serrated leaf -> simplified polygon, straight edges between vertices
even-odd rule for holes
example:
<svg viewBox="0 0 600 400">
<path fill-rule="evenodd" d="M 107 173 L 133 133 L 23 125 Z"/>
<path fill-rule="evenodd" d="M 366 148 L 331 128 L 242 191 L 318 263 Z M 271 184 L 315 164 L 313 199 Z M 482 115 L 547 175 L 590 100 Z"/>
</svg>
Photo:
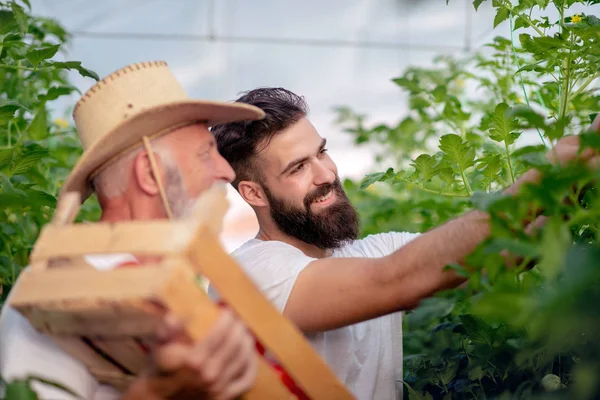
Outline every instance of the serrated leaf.
<svg viewBox="0 0 600 400">
<path fill-rule="evenodd" d="M 515 21 L 513 29 L 515 31 L 520 28 L 524 27 L 528 26 L 527 25 L 526 21 L 523 18 L 519 17 L 515 20 Z"/>
<path fill-rule="evenodd" d="M 46 109 L 44 104 L 42 104 L 31 123 L 28 129 L 29 135 L 32 139 L 38 141 L 43 139 L 48 136 L 47 113 Z"/>
<path fill-rule="evenodd" d="M 423 394 L 417 392 L 409 386 L 407 382 L 403 382 L 406 387 L 408 391 L 409 396 L 408 400 L 433 400 L 433 398 L 431 394 L 427 392 Z"/>
<path fill-rule="evenodd" d="M 512 131 L 516 126 L 516 121 L 508 117 L 507 113 L 510 109 L 506 103 L 501 103 L 496 106 L 492 119 L 492 127 L 489 132 L 489 137 L 493 140 L 499 142 L 504 142 L 509 145 L 513 144 L 520 134 Z"/>
<path fill-rule="evenodd" d="M 60 48 L 60 45 L 47 45 L 42 47 L 30 50 L 24 55 L 30 63 L 36 67 L 38 67 L 41 62 L 49 59 L 53 57 L 57 53 Z"/>
<path fill-rule="evenodd" d="M 68 86 L 54 86 L 49 89 L 46 94 L 40 95 L 38 97 L 38 101 L 42 102 L 51 101 L 56 99 L 61 96 L 70 94 L 74 91 L 79 91 L 77 87 L 72 86 Z"/>
<path fill-rule="evenodd" d="M 434 157 L 426 154 L 421 154 L 411 163 L 420 179 L 426 182 L 430 180 L 436 175 L 437 171 L 436 166 L 437 162 Z"/>
<path fill-rule="evenodd" d="M 89 77 L 97 81 L 101 80 L 100 79 L 97 73 L 81 66 L 81 62 L 75 61 L 70 61 L 66 62 L 53 62 L 48 64 L 58 69 L 65 69 L 70 70 L 74 69 L 78 71 L 82 77 Z"/>
<path fill-rule="evenodd" d="M 25 151 L 16 161 L 15 159 L 13 169 L 11 175 L 23 174 L 38 164 L 38 162 L 49 154 L 48 150 L 42 149 L 38 149 L 34 150 Z"/>
<path fill-rule="evenodd" d="M 381 181 L 389 179 L 395 176 L 394 169 L 390 168 L 385 172 L 381 172 L 369 174 L 362 180 L 360 185 L 360 189 L 365 189 L 375 183 Z"/>
<path fill-rule="evenodd" d="M 458 166 L 460 170 L 464 171 L 466 169 L 474 165 L 475 154 L 475 150 L 468 145 L 460 136 L 453 134 L 446 134 L 441 137 L 439 148 L 444 154 L 444 158 L 449 164 Z"/>
<path fill-rule="evenodd" d="M 496 15 L 494 19 L 494 28 L 495 28 L 500 24 L 506 20 L 508 19 L 510 14 L 508 9 L 504 7 L 498 7 Z"/>
<path fill-rule="evenodd" d="M 4 150 L 0 150 L 0 169 L 4 168 L 5 167 L 10 164 L 11 161 L 14 153 L 14 149 L 2 149 Z"/>
</svg>

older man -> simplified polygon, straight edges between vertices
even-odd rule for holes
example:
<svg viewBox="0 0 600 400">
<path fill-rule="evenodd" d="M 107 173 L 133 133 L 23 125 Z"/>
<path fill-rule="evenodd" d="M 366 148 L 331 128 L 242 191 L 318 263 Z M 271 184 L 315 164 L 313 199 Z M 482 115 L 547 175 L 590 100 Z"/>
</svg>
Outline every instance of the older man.
<svg viewBox="0 0 600 400">
<path fill-rule="evenodd" d="M 149 62 L 128 66 L 108 76 L 89 90 L 76 105 L 74 114 L 77 130 L 85 151 L 65 183 L 62 192 L 77 191 L 85 199 L 94 189 L 101 205 L 103 222 L 176 218 L 185 215 L 201 193 L 215 183 L 232 181 L 235 176 L 230 166 L 218 153 L 215 139 L 207 128 L 216 123 L 261 119 L 264 115 L 261 110 L 252 106 L 189 99 L 164 62 Z M 255 382 L 256 361 L 253 338 L 231 311 L 224 310 L 208 335 L 203 340 L 192 342 L 183 337 L 182 324 L 168 315 L 157 333 L 160 344 L 153 351 L 152 362 L 126 393 L 119 393 L 115 388 L 98 383 L 82 364 L 63 351 L 48 337 L 35 331 L 25 318 L 7 305 L 0 316 L 0 373 L 6 381 L 31 375 L 39 376 L 67 387 L 83 398 L 95 400 L 125 398 L 161 399 L 163 394 L 155 392 L 156 385 L 151 383 L 155 374 L 176 373 L 183 369 L 193 372 L 192 377 L 167 398 L 204 398 L 231 399 L 244 392 Z M 95 268 L 105 270 L 140 261 L 130 254 L 90 255 L 85 258 Z M 36 384 L 35 388 L 41 399 L 72 399 L 69 394 L 48 385 Z"/>
</svg>

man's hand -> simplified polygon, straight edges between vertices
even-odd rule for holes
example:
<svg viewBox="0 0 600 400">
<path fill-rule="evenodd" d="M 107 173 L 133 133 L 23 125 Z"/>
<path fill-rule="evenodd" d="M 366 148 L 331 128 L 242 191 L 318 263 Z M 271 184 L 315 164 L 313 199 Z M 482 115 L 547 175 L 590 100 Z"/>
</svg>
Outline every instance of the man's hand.
<svg viewBox="0 0 600 400">
<path fill-rule="evenodd" d="M 245 327 L 234 315 L 232 311 L 224 309 L 208 335 L 200 341 L 193 342 L 186 336 L 181 323 L 171 316 L 167 316 L 157 334 L 159 343 L 153 353 L 153 364 L 149 372 L 144 374 L 132 385 L 123 398 L 156 400 L 171 399 L 210 399 L 223 400 L 232 399 L 244 393 L 255 383 L 257 368 L 257 357 L 252 336 Z"/>
</svg>

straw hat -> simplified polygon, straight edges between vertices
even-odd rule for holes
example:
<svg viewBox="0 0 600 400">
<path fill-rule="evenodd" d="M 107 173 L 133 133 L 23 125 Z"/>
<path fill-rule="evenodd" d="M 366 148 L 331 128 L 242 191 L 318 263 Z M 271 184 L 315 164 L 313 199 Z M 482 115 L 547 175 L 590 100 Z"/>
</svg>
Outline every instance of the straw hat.
<svg viewBox="0 0 600 400">
<path fill-rule="evenodd" d="M 90 176 L 106 165 L 142 144 L 143 137 L 155 138 L 179 127 L 198 121 L 203 121 L 209 126 L 235 121 L 248 120 L 256 120 L 264 118 L 264 112 L 259 108 L 245 104 L 190 99 L 165 62 L 161 61 L 153 61 L 129 65 L 116 71 L 100 81 L 85 93 L 74 108 L 73 115 L 84 152 L 67 178 L 60 193 L 75 191 L 80 192 L 82 202 L 91 194 Z"/>
</svg>

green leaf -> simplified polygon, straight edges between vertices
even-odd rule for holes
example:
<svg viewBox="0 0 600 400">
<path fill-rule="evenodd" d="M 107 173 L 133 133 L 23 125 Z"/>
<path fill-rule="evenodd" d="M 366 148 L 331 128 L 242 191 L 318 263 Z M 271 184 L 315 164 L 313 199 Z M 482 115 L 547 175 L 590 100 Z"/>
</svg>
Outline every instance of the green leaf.
<svg viewBox="0 0 600 400">
<path fill-rule="evenodd" d="M 438 297 L 424 298 L 418 307 L 407 315 L 406 318 L 408 326 L 412 329 L 416 329 L 425 325 L 436 319 L 443 317 L 451 313 L 454 307 L 454 300 Z"/>
<path fill-rule="evenodd" d="M 97 81 L 101 80 L 100 79 L 97 73 L 81 66 L 81 62 L 75 61 L 70 61 L 66 62 L 53 62 L 48 64 L 58 69 L 65 69 L 70 70 L 74 69 L 79 72 L 81 76 L 85 77 L 89 77 Z"/>
<path fill-rule="evenodd" d="M 463 314 L 459 316 L 459 318 L 462 324 L 462 328 L 467 336 L 474 342 L 489 345 L 491 345 L 493 338 L 492 339 L 493 333 L 492 328 L 480 319 L 470 314 Z"/>
<path fill-rule="evenodd" d="M 568 225 L 564 224 L 560 219 L 551 217 L 546 223 L 543 231 L 541 247 L 543 250 L 541 253 L 541 259 L 539 264 L 539 268 L 542 273 L 547 279 L 552 280 L 559 274 L 567 250 L 573 242 L 569 230 Z"/>
<path fill-rule="evenodd" d="M 11 8 L 13 12 L 15 19 L 17 22 L 20 29 L 20 32 L 23 33 L 27 32 L 28 26 L 28 18 L 25 12 L 22 7 L 17 4 L 18 3 L 13 2 L 12 4 L 11 2 Z"/>
<path fill-rule="evenodd" d="M 30 381 L 37 381 L 56 388 L 61 390 L 79 399 L 83 399 L 79 395 L 69 388 L 59 383 L 53 381 L 46 378 L 34 375 L 30 375 L 29 378 Z"/>
<path fill-rule="evenodd" d="M 14 115 L 16 112 L 20 107 L 20 105 L 12 103 L 8 103 L 10 104 L 6 104 L 0 105 L 0 125 L 3 125 L 14 118 Z"/>
<path fill-rule="evenodd" d="M 13 12 L 6 10 L 0 10 L 0 35 L 4 35 L 12 32 L 18 28 L 18 23 L 14 16 Z"/>
<path fill-rule="evenodd" d="M 18 159 L 14 161 L 14 164 L 11 175 L 23 174 L 38 164 L 41 159 L 45 158 L 49 153 L 47 149 L 39 148 L 34 150 L 26 150 Z"/>
<path fill-rule="evenodd" d="M 509 118 L 516 117 L 520 117 L 526 120 L 530 124 L 526 127 L 534 127 L 542 129 L 546 127 L 545 120 L 543 116 L 534 111 L 531 107 L 527 106 L 521 105 L 514 107 L 507 110 L 506 115 Z"/>
<path fill-rule="evenodd" d="M 46 109 L 45 104 L 42 104 L 31 123 L 28 130 L 30 138 L 38 141 L 48 137 L 47 113 Z"/>
<path fill-rule="evenodd" d="M 510 14 L 508 9 L 504 7 L 498 7 L 496 15 L 494 19 L 494 28 L 495 28 L 500 24 L 506 20 L 508 19 Z"/>
<path fill-rule="evenodd" d="M 2 149 L 4 150 L 0 150 L 0 170 L 8 165 L 9 165 L 12 160 L 14 153 L 15 153 L 13 149 Z"/>
<path fill-rule="evenodd" d="M 6 399 L 15 400 L 39 400 L 37 395 L 30 386 L 29 382 L 25 380 L 14 380 L 6 385 L 6 394 L 5 392 Z"/>
<path fill-rule="evenodd" d="M 381 172 L 369 174 L 362 180 L 360 185 L 360 189 L 365 189 L 375 183 L 381 181 L 389 179 L 394 177 L 395 175 L 393 168 L 389 168 L 385 173 Z"/>
<path fill-rule="evenodd" d="M 484 211 L 488 211 L 490 207 L 491 207 L 497 202 L 506 198 L 508 196 L 504 194 L 495 192 L 488 193 L 481 191 L 476 191 L 470 198 L 471 203 L 478 209 Z"/>
<path fill-rule="evenodd" d="M 420 154 L 411 164 L 422 181 L 426 182 L 430 180 L 436 175 L 437 171 L 436 166 L 437 162 L 434 157 L 426 154 Z"/>
<path fill-rule="evenodd" d="M 407 389 L 409 394 L 408 399 L 409 400 L 433 400 L 433 398 L 431 394 L 427 392 L 424 394 L 419 393 L 412 389 L 408 383 L 404 382 L 403 383 Z"/>
<path fill-rule="evenodd" d="M 518 17 L 515 21 L 515 23 L 513 29 L 515 31 L 520 28 L 528 26 L 524 18 Z"/>
<path fill-rule="evenodd" d="M 506 103 L 501 103 L 496 106 L 492 119 L 492 127 L 489 132 L 489 137 L 493 140 L 499 142 L 504 142 L 508 145 L 513 144 L 520 134 L 512 131 L 516 126 L 516 121 L 508 117 L 507 113 L 510 109 Z"/>
<path fill-rule="evenodd" d="M 600 136 L 599 134 L 595 132 L 590 132 L 592 133 L 584 133 L 580 135 L 580 139 L 582 148 L 586 148 L 587 147 L 594 149 L 600 149 Z"/>
<path fill-rule="evenodd" d="M 441 137 L 439 148 L 444 154 L 444 159 L 451 164 L 457 165 L 462 171 L 474 165 L 475 150 L 468 145 L 460 136 L 453 134 L 446 134 Z"/>
<path fill-rule="evenodd" d="M 57 53 L 60 48 L 60 45 L 47 45 L 42 47 L 30 50 L 24 55 L 30 63 L 36 67 L 38 67 L 41 62 L 49 59 L 53 57 Z"/>
<path fill-rule="evenodd" d="M 56 99 L 61 96 L 70 94 L 74 91 L 79 91 L 77 87 L 72 86 L 68 86 L 64 85 L 65 86 L 54 86 L 49 89 L 46 94 L 40 95 L 38 97 L 38 101 L 42 102 L 51 101 Z"/>
<path fill-rule="evenodd" d="M 473 5 L 476 11 L 477 11 L 481 4 L 485 1 L 487 0 L 474 0 L 473 3 Z"/>
</svg>

